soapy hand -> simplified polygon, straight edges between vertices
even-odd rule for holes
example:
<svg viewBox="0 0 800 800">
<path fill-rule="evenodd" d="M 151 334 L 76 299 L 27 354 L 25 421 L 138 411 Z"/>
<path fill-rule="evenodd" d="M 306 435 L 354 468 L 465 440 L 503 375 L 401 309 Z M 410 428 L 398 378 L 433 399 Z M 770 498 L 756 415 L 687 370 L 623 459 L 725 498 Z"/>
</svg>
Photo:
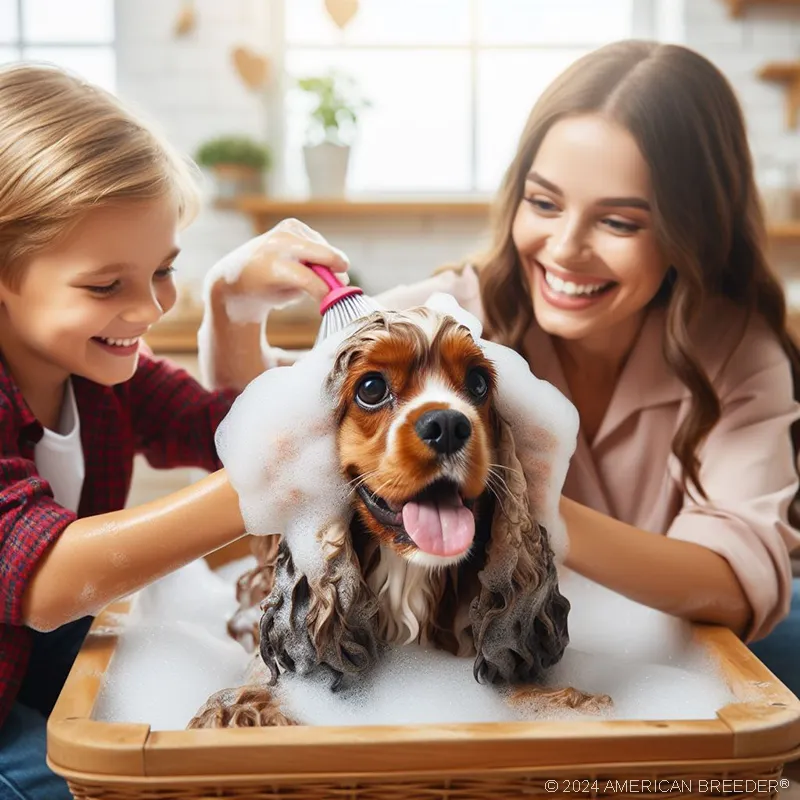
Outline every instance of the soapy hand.
<svg viewBox="0 0 800 800">
<path fill-rule="evenodd" d="M 350 262 L 343 252 L 332 246 L 317 232 L 296 219 L 285 219 L 268 232 L 250 240 L 220 260 L 209 272 L 205 280 L 206 301 L 215 305 L 221 304 L 231 320 L 239 322 L 261 322 L 270 310 L 297 301 L 306 293 L 320 301 L 328 291 L 324 283 L 305 265 L 318 264 L 327 267 L 336 272 L 344 283 L 349 283 L 346 273 Z"/>
</svg>

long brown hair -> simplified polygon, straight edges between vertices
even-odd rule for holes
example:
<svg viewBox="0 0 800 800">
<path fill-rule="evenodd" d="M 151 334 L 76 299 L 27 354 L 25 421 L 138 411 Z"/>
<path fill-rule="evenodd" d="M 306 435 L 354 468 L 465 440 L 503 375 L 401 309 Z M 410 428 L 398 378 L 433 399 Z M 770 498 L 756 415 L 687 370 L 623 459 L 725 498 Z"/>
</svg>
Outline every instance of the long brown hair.
<svg viewBox="0 0 800 800">
<path fill-rule="evenodd" d="M 623 125 L 635 138 L 652 174 L 654 229 L 672 269 L 654 302 L 666 306 L 665 359 L 691 393 L 692 400 L 689 413 L 674 436 L 671 449 L 682 464 L 685 488 L 690 481 L 702 496 L 697 449 L 721 415 L 720 400 L 693 347 L 688 330 L 710 298 L 723 296 L 748 312 L 761 314 L 791 359 L 796 397 L 800 386 L 800 358 L 786 327 L 786 302 L 781 284 L 771 271 L 765 257 L 766 232 L 755 183 L 742 112 L 731 86 L 711 62 L 686 47 L 648 42 L 624 41 L 605 46 L 579 59 L 558 78 L 537 101 L 525 126 L 516 155 L 506 173 L 495 203 L 493 245 L 477 262 L 489 336 L 517 350 L 534 316 L 510 230 L 523 194 L 525 177 L 550 126 L 566 116 L 597 112 Z"/>
</svg>

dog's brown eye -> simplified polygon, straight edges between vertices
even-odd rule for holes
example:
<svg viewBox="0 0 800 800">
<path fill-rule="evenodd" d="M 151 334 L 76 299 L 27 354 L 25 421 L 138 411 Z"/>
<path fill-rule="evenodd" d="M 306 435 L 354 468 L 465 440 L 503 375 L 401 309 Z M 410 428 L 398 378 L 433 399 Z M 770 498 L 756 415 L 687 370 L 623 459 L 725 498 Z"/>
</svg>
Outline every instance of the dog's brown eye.
<svg viewBox="0 0 800 800">
<path fill-rule="evenodd" d="M 485 398 L 489 389 L 489 385 L 486 373 L 481 368 L 473 368 L 467 374 L 465 383 L 467 389 L 474 398 L 481 400 Z"/>
<path fill-rule="evenodd" d="M 356 393 L 356 399 L 360 406 L 368 409 L 376 407 L 385 401 L 389 396 L 389 389 L 386 381 L 380 374 L 374 373 L 368 375 L 363 378 L 358 387 Z"/>
</svg>

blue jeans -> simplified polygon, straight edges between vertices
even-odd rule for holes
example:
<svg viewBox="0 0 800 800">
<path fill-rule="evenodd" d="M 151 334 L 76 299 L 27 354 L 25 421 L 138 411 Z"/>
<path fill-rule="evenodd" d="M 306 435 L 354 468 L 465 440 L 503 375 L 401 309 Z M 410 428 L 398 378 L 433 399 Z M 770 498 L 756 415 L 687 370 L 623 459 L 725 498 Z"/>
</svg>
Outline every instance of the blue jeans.
<svg viewBox="0 0 800 800">
<path fill-rule="evenodd" d="M 767 637 L 750 645 L 751 650 L 770 670 L 783 683 L 796 695 L 800 698 L 800 577 L 793 580 L 793 591 L 789 615 L 780 623 L 773 630 Z"/>
<path fill-rule="evenodd" d="M 70 800 L 72 796 L 65 781 L 46 766 L 46 728 L 47 720 L 92 621 L 89 616 L 48 633 L 35 633 L 32 656 L 21 689 L 9 715 L 0 729 L 0 800 Z"/>
</svg>

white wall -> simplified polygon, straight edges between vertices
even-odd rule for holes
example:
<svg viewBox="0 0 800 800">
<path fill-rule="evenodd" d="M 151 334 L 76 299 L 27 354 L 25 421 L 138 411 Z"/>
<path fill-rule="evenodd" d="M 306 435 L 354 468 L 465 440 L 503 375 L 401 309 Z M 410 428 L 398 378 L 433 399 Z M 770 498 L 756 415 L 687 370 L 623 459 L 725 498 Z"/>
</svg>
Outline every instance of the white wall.
<svg viewBox="0 0 800 800">
<path fill-rule="evenodd" d="M 800 57 L 800 11 L 797 7 L 753 6 L 739 19 L 730 18 L 724 0 L 689 0 L 685 4 L 685 43 L 710 59 L 724 72 L 733 85 L 744 108 L 753 153 L 759 161 L 770 156 L 800 163 L 800 132 L 786 130 L 784 124 L 784 89 L 777 84 L 760 80 L 755 73 L 768 61 L 794 60 Z"/>
<path fill-rule="evenodd" d="M 181 149 L 191 154 L 199 143 L 212 135 L 239 131 L 257 136 L 268 129 L 271 121 L 262 101 L 243 87 L 231 67 L 230 50 L 239 44 L 263 51 L 272 38 L 266 0 L 196 0 L 199 28 L 184 39 L 174 39 L 172 28 L 179 3 L 162 0 L 116 0 L 119 94 L 158 121 L 169 138 Z M 784 130 L 783 92 L 779 87 L 757 80 L 755 70 L 766 61 L 800 56 L 800 12 L 796 9 L 751 8 L 742 20 L 730 20 L 724 0 L 684 0 L 682 33 L 687 44 L 712 59 L 731 79 L 745 108 L 754 154 L 760 163 L 765 156 L 800 163 L 800 133 Z M 486 237 L 471 221 L 415 218 L 402 220 L 342 221 L 307 220 L 350 255 L 353 267 L 361 273 L 368 291 L 379 291 L 395 283 L 423 277 L 439 265 L 473 252 Z M 184 237 L 184 253 L 178 262 L 180 280 L 196 285 L 213 261 L 251 235 L 248 221 L 237 213 L 206 209 Z M 776 253 L 785 267 L 797 261 L 797 247 L 785 247 Z"/>
<path fill-rule="evenodd" d="M 203 140 L 218 133 L 237 132 L 260 136 L 270 123 L 264 102 L 244 88 L 231 66 L 230 53 L 234 46 L 244 45 L 263 52 L 271 38 L 265 0 L 197 0 L 198 30 L 177 40 L 171 31 L 179 3 L 162 0 L 116 0 L 118 68 L 118 94 L 157 122 L 173 143 L 190 155 Z M 401 220 L 339 221 L 307 220 L 350 256 L 353 267 L 364 277 L 365 288 L 376 293 L 401 281 L 411 281 L 427 276 L 436 267 L 473 251 L 482 237 L 472 221 L 414 218 Z M 183 252 L 177 264 L 179 281 L 197 284 L 206 270 L 219 257 L 251 235 L 250 223 L 238 213 L 207 208 L 182 238 Z"/>
<path fill-rule="evenodd" d="M 250 0 L 201 0 L 195 4 L 200 22 L 196 30 L 184 38 L 176 39 L 172 32 L 179 3 L 160 0 L 115 0 L 118 95 L 155 122 L 172 142 L 185 153 L 192 154 L 204 139 L 221 133 L 236 132 L 259 136 L 263 126 L 263 111 L 259 102 L 245 90 L 230 66 L 230 49 L 237 45 L 258 42 L 256 2 Z M 216 259 L 249 235 L 248 222 L 234 214 L 220 214 L 207 208 L 183 237 L 184 252 L 177 263 L 179 280 L 196 282 Z"/>
<path fill-rule="evenodd" d="M 800 131 L 786 129 L 784 105 L 786 92 L 781 85 L 760 80 L 757 76 L 758 69 L 769 61 L 795 60 L 800 58 L 800 11 L 797 7 L 757 6 L 747 9 L 740 19 L 731 18 L 723 0 L 685 0 L 685 43 L 713 61 L 731 81 L 743 107 L 758 179 L 768 165 L 784 165 L 791 170 L 796 169 L 795 178 L 800 186 Z M 784 244 L 773 248 L 773 262 L 784 276 L 800 275 L 800 244 Z"/>
</svg>

